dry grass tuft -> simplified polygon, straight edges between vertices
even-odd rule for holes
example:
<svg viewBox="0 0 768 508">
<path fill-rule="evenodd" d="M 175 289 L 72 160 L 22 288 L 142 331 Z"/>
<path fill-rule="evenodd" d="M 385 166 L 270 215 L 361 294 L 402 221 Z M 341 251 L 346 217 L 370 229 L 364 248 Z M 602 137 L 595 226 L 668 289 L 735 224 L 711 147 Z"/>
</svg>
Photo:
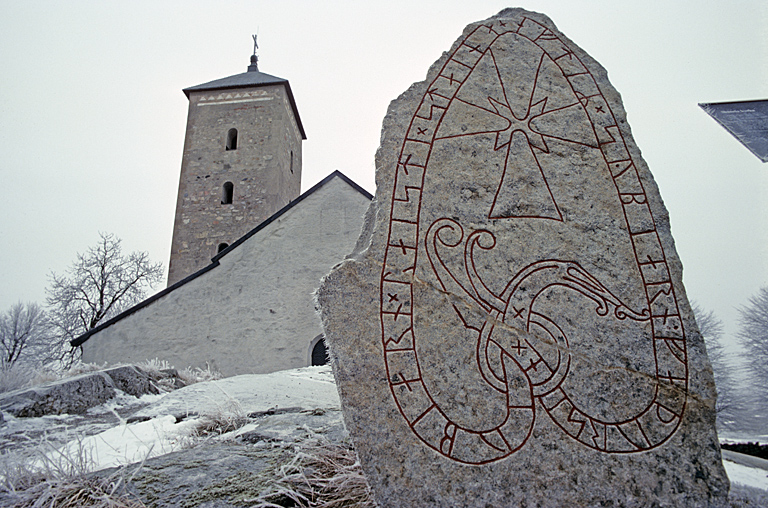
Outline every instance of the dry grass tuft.
<svg viewBox="0 0 768 508">
<path fill-rule="evenodd" d="M 123 480 L 116 474 L 107 478 L 98 478 L 76 477 L 70 478 L 28 477 L 35 483 L 22 490 L 7 491 L 0 494 L 0 500 L 7 508 L 35 508 L 39 507 L 66 508 L 92 507 L 97 508 L 143 508 L 147 506 L 139 500 L 130 497 L 123 493 Z"/>
<path fill-rule="evenodd" d="M 202 414 L 197 421 L 195 428 L 192 434 L 195 437 L 209 437 L 218 436 L 238 429 L 250 421 L 242 407 L 238 401 L 230 398 L 223 404 L 218 406 L 216 410 L 210 413 Z"/>
<path fill-rule="evenodd" d="M 188 367 L 180 371 L 179 372 L 179 377 L 187 385 L 201 382 L 217 380 L 222 378 L 221 373 L 211 368 L 210 365 L 206 365 L 206 368 L 196 368 Z"/>
<path fill-rule="evenodd" d="M 88 363 L 78 362 L 60 375 L 60 378 L 64 378 L 76 376 L 82 374 L 100 371 L 108 367 L 107 361 L 100 365 L 93 363 Z"/>
<path fill-rule="evenodd" d="M 5 463 L 0 473 L 0 505 L 10 508 L 73 508 L 82 507 L 105 508 L 146 508 L 145 504 L 127 493 L 125 486 L 126 469 L 120 469 L 106 478 L 99 478 L 90 474 L 92 461 L 86 450 L 81 446 L 73 453 L 56 450 L 57 454 L 50 456 L 40 451 L 35 459 L 12 464 Z"/>
<path fill-rule="evenodd" d="M 322 440 L 312 439 L 297 446 L 292 460 L 280 468 L 279 477 L 255 501 L 254 508 L 310 507 L 315 508 L 374 508 L 375 506 L 370 489 L 364 476 L 355 452 L 351 445 L 337 444 Z"/>
<path fill-rule="evenodd" d="M 205 369 L 188 367 L 180 371 L 177 370 L 165 360 L 156 359 L 146 361 L 138 365 L 143 371 L 148 373 L 160 386 L 164 391 L 171 391 L 178 388 L 174 377 L 178 378 L 184 386 L 201 382 L 221 379 L 221 373 L 212 369 L 208 364 Z M 170 372 L 175 372 L 173 377 L 167 377 Z"/>
</svg>

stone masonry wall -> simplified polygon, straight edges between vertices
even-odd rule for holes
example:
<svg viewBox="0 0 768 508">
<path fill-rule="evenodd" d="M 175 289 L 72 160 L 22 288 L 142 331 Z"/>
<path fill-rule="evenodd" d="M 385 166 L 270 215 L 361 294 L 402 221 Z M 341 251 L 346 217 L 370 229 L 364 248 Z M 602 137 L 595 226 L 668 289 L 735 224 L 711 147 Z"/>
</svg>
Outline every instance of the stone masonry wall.
<svg viewBox="0 0 768 508">
<path fill-rule="evenodd" d="M 264 373 L 309 365 L 311 341 L 323 331 L 315 311 L 312 295 L 322 277 L 354 247 L 369 200 L 340 178 L 334 178 L 242 244 L 221 258 L 219 266 L 179 287 L 157 301 L 92 336 L 83 344 L 84 361 L 100 363 L 134 362 L 154 358 L 167 360 L 178 368 L 211 365 L 227 376 L 250 373 Z"/>
<path fill-rule="evenodd" d="M 300 195 L 301 175 L 301 136 L 283 84 L 219 91 L 191 93 L 170 260 L 168 285 L 173 284 L 208 264 L 221 244 L 230 244 Z M 232 204 L 222 204 L 223 185 L 230 181 L 234 186 Z M 231 128 L 237 129 L 237 148 L 226 150 L 227 134 Z"/>
</svg>

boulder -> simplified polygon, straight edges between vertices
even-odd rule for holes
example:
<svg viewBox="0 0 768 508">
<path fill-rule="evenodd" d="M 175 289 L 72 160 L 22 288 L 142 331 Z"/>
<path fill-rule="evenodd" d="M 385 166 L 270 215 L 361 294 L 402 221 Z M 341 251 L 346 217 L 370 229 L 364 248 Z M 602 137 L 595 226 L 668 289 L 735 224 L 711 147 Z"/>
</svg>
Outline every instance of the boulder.
<svg viewBox="0 0 768 508">
<path fill-rule="evenodd" d="M 116 395 L 115 385 L 112 379 L 105 372 L 91 372 L 60 380 L 32 388 L 17 390 L 0 395 L 0 410 L 7 412 L 17 417 L 37 417 L 52 414 L 62 414 L 66 413 L 81 414 L 86 412 L 90 408 L 103 403 Z"/>
<path fill-rule="evenodd" d="M 356 251 L 324 279 L 317 296 L 345 420 L 369 483 L 381 507 L 622 506 L 704 507 L 725 505 L 729 486 L 721 460 L 715 427 L 715 390 L 712 371 L 682 283 L 682 267 L 671 236 L 668 215 L 652 175 L 632 137 L 620 97 L 601 66 L 555 27 L 546 15 L 509 8 L 487 20 L 470 24 L 447 52 L 430 68 L 425 81 L 414 84 L 388 107 L 376 160 L 377 189 Z"/>
<path fill-rule="evenodd" d="M 123 365 L 96 372 L 86 373 L 30 388 L 21 389 L 0 394 L 0 410 L 18 417 L 36 417 L 51 414 L 84 414 L 89 408 L 102 404 L 116 395 L 118 390 L 137 397 L 147 394 L 158 394 L 160 391 L 150 376 L 137 366 Z M 2 413 L 0 413 L 0 422 L 2 422 Z"/>
<path fill-rule="evenodd" d="M 103 372 L 111 378 L 116 388 L 130 395 L 139 397 L 145 394 L 157 394 L 161 392 L 154 383 L 150 376 L 137 366 L 127 365 L 123 365 L 104 370 Z"/>
</svg>

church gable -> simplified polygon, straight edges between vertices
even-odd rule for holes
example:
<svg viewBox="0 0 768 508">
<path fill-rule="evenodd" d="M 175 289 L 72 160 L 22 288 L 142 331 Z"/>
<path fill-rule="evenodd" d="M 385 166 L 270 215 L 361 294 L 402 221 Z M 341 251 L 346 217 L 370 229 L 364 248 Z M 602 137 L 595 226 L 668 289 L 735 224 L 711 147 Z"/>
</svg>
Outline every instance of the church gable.
<svg viewBox="0 0 768 508">
<path fill-rule="evenodd" d="M 212 365 L 226 375 L 267 372 L 308 365 L 315 339 L 322 331 L 319 320 L 315 314 L 312 295 L 323 275 L 353 249 L 371 196 L 341 173 L 335 172 L 215 256 L 210 265 L 95 330 L 89 335 L 78 338 L 72 345 L 83 345 L 85 361 L 98 362 L 126 362 L 158 357 L 180 367 Z"/>
</svg>

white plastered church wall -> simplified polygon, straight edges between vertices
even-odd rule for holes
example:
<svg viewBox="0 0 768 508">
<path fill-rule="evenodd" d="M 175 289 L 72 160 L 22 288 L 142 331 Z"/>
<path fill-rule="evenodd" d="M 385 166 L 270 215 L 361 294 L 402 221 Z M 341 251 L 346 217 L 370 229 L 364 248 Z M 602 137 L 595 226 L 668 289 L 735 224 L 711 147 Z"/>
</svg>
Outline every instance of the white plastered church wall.
<svg viewBox="0 0 768 508">
<path fill-rule="evenodd" d="M 94 334 L 83 345 L 83 359 L 88 362 L 109 363 L 137 362 L 154 358 L 165 360 L 178 368 L 211 366 L 227 376 L 249 373 L 265 373 L 308 365 L 309 351 L 322 329 L 314 308 L 313 294 L 321 278 L 354 247 L 370 200 L 338 176 L 323 185 L 221 258 L 220 265 L 178 287 L 161 298 Z"/>
</svg>

